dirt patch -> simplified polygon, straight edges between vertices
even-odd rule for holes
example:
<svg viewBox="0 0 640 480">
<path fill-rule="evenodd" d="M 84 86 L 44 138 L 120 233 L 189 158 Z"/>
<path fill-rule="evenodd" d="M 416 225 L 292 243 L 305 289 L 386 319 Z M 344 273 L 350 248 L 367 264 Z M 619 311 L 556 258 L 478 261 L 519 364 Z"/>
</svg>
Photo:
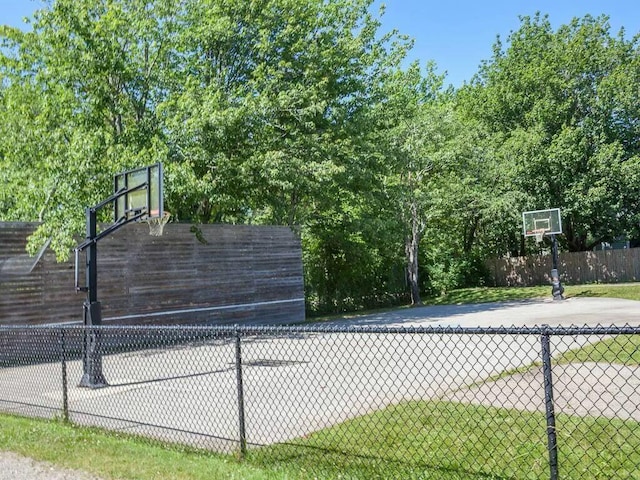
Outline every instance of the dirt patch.
<svg viewBox="0 0 640 480">
<path fill-rule="evenodd" d="M 38 461 L 9 452 L 0 452 L 0 480 L 14 480 L 18 479 L 41 480 L 100 480 L 99 478 L 83 472 L 60 468 L 50 463 Z"/>
<path fill-rule="evenodd" d="M 640 420 L 640 367 L 605 363 L 585 362 L 554 365 L 552 370 L 554 402 L 555 412 L 573 415 Z M 526 411 L 545 411 L 544 389 L 542 367 L 535 366 L 524 373 L 515 374 L 495 381 L 489 381 L 447 394 L 443 399 L 479 405 L 518 409 Z"/>
</svg>

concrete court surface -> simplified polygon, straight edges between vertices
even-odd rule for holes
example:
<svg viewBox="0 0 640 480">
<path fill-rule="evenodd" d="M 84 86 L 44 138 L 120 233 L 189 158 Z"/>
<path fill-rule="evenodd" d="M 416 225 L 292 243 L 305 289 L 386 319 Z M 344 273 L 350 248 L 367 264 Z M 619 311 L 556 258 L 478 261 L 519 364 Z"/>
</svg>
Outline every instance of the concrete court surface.
<svg viewBox="0 0 640 480">
<path fill-rule="evenodd" d="M 333 325 L 356 325 L 405 327 L 428 326 L 461 326 L 465 327 L 488 326 L 538 326 L 546 324 L 553 326 L 568 326 L 573 325 L 582 326 L 640 324 L 640 301 L 610 298 L 590 298 L 576 297 L 555 301 L 551 297 L 541 300 L 530 300 L 473 304 L 430 306 L 418 307 L 360 316 L 329 322 Z"/>
<path fill-rule="evenodd" d="M 443 398 L 460 388 L 506 370 L 529 364 L 540 359 L 540 339 L 534 335 L 380 335 L 341 333 L 303 333 L 299 334 L 245 338 L 242 343 L 243 379 L 247 442 L 251 444 L 267 444 L 293 439 L 398 402 L 413 399 Z M 81 361 L 68 362 L 68 402 L 72 421 L 224 451 L 238 449 L 238 427 L 237 383 L 234 342 L 217 341 L 212 343 L 107 355 L 103 358 L 104 372 L 110 387 L 93 390 L 75 387 L 81 376 Z M 416 308 L 334 321 L 328 325 L 414 326 L 443 325 L 453 326 L 638 324 L 640 301 L 590 298 L 573 298 L 559 303 L 551 300 Z M 49 416 L 60 415 L 62 396 L 60 363 L 0 369 L 0 409 L 21 414 Z M 598 339 L 573 337 L 552 337 L 552 352 L 556 354 Z"/>
</svg>

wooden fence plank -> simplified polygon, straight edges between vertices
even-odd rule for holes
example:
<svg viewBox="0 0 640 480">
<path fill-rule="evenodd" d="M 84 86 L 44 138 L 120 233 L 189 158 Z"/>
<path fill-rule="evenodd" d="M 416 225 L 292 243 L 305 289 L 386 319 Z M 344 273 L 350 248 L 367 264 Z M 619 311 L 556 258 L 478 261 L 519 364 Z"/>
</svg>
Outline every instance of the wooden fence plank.
<svg viewBox="0 0 640 480">
<path fill-rule="evenodd" d="M 595 283 L 609 283 L 632 282 L 640 281 L 640 248 L 614 250 L 581 252 L 563 252 L 559 254 L 558 267 L 562 282 L 571 285 Z M 492 259 L 487 261 L 486 266 L 492 277 L 493 286 L 526 286 L 547 285 L 551 283 L 550 273 L 552 265 L 551 255 L 539 255 L 535 256 Z"/>
<path fill-rule="evenodd" d="M 233 225 L 199 225 L 204 243 L 197 239 L 190 225 L 169 223 L 162 237 L 151 237 L 145 224 L 128 225 L 102 240 L 98 246 L 98 298 L 101 303 L 105 323 L 150 324 L 256 322 L 267 323 L 296 322 L 304 319 L 304 301 L 301 245 L 298 236 L 288 227 Z M 53 253 L 47 251 L 31 274 L 0 276 L 0 325 L 17 324 L 32 325 L 75 321 L 81 323 L 84 294 L 75 294 L 73 260 L 57 264 Z M 0 223 L 0 265 L 18 255 L 24 255 L 27 238 L 38 226 L 33 223 Z M 180 311 L 199 308 L 210 309 L 197 312 L 163 315 L 163 310 Z M 81 283 L 84 283 L 84 258 L 81 254 Z M 119 322 L 118 317 L 132 317 Z"/>
</svg>

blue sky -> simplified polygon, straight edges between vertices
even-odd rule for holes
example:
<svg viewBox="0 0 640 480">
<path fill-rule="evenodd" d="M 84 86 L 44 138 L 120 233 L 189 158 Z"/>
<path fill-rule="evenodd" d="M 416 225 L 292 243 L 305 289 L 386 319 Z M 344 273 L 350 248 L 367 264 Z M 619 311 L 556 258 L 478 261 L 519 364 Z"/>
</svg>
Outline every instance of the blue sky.
<svg viewBox="0 0 640 480">
<path fill-rule="evenodd" d="M 621 26 L 625 27 L 628 37 L 640 32 L 640 0 L 483 0 L 438 1 L 426 0 L 374 0 L 373 8 L 376 12 L 382 2 L 387 6 L 381 29 L 385 32 L 394 28 L 414 38 L 415 46 L 409 60 L 419 60 L 422 64 L 434 59 L 440 72 L 447 72 L 447 82 L 457 87 L 470 80 L 482 61 L 490 58 L 492 46 L 498 34 L 504 41 L 509 33 L 519 27 L 518 15 L 534 15 L 536 11 L 548 14 L 554 27 L 567 23 L 574 17 L 581 17 L 587 14 L 595 16 L 606 13 L 610 18 L 612 33 L 616 34 Z M 30 15 L 43 4 L 40 0 L 0 0 L 0 23 L 23 27 L 22 18 Z"/>
<path fill-rule="evenodd" d="M 30 16 L 34 11 L 43 6 L 43 2 L 39 0 L 0 0 L 0 24 L 22 27 L 24 26 L 22 19 L 25 17 Z"/>
<path fill-rule="evenodd" d="M 440 72 L 447 72 L 447 82 L 457 87 L 470 80 L 477 71 L 481 61 L 490 59 L 497 34 L 505 41 L 510 32 L 519 28 L 519 15 L 533 16 L 537 11 L 548 14 L 552 25 L 556 27 L 568 23 L 573 17 L 582 17 L 587 14 L 594 16 L 606 14 L 610 17 L 611 32 L 615 35 L 623 25 L 629 37 L 640 32 L 640 0 L 544 0 L 540 1 L 508 0 L 439 1 L 425 0 L 376 0 L 375 5 L 386 4 L 386 13 L 383 18 L 383 28 L 389 29 L 394 27 L 414 38 L 415 46 L 410 59 L 425 62 L 430 59 L 435 61 Z"/>
</svg>

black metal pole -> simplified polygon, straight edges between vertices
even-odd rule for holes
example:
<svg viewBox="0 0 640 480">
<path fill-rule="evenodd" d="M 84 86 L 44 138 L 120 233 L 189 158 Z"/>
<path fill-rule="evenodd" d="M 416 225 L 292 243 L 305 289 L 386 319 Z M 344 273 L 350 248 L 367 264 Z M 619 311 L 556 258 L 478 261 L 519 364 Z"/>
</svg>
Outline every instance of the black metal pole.
<svg viewBox="0 0 640 480">
<path fill-rule="evenodd" d="M 86 280 L 88 288 L 87 295 L 87 303 L 92 304 L 97 302 L 97 243 L 93 242 L 88 245 L 86 257 L 87 259 Z M 87 240 L 94 240 L 97 235 L 97 211 L 91 207 L 86 210 L 86 234 Z M 94 322 L 100 323 L 100 317 L 90 319 Z"/>
<path fill-rule="evenodd" d="M 552 295 L 554 300 L 562 300 L 563 298 L 564 288 L 561 283 L 558 271 L 558 245 L 556 235 L 552 233 L 551 237 L 552 243 L 552 269 L 551 273 L 552 285 Z"/>
<path fill-rule="evenodd" d="M 101 306 L 97 299 L 97 244 L 95 240 L 97 236 L 97 214 L 95 208 L 86 208 L 86 240 L 89 241 L 86 254 L 86 274 L 87 296 L 83 306 L 85 333 L 83 367 L 83 376 L 80 382 L 79 387 L 98 388 L 108 386 L 102 371 L 101 342 L 99 327 L 101 323 Z"/>
<path fill-rule="evenodd" d="M 101 306 L 97 299 L 97 241 L 130 222 L 138 220 L 148 214 L 149 192 L 147 192 L 147 208 L 133 215 L 129 216 L 124 212 L 118 212 L 116 202 L 116 223 L 97 234 L 97 211 L 109 204 L 132 192 L 144 189 L 149 190 L 150 179 L 147 171 L 147 181 L 131 188 L 124 187 L 97 205 L 86 209 L 86 240 L 76 248 L 76 260 L 75 285 L 76 291 L 87 291 L 87 296 L 83 306 L 84 338 L 83 375 L 79 387 L 98 388 L 108 386 L 102 370 L 101 334 Z M 86 287 L 80 287 L 78 280 L 78 252 L 86 250 Z"/>
<path fill-rule="evenodd" d="M 550 337 L 549 333 L 542 333 L 541 338 L 542 354 L 546 417 L 548 450 L 549 456 L 550 480 L 558 480 L 558 455 L 556 429 L 553 392 L 552 369 L 551 360 Z"/>
<path fill-rule="evenodd" d="M 239 330 L 236 327 L 235 332 L 235 346 L 237 390 L 238 404 L 239 431 L 240 443 L 240 457 L 243 458 L 246 454 L 246 440 L 245 421 L 244 398 L 243 384 L 242 367 L 241 338 Z"/>
</svg>

